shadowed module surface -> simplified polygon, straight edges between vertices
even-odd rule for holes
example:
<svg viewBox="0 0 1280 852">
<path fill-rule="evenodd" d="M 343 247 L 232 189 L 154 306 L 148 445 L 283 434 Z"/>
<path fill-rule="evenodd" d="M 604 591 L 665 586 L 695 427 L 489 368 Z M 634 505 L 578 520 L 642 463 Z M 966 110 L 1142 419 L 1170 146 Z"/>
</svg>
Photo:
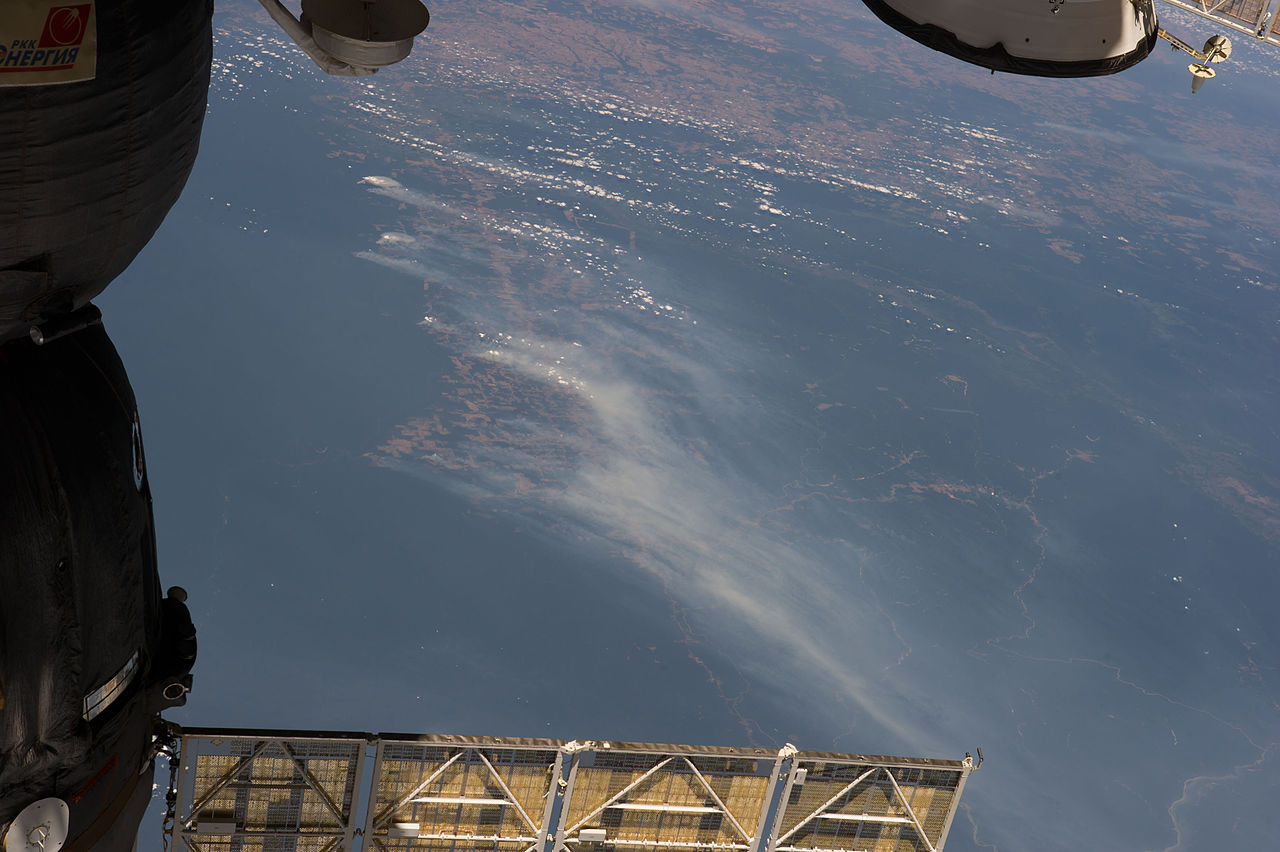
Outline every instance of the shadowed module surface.
<svg viewBox="0 0 1280 852">
<path fill-rule="evenodd" d="M 211 2 L 92 2 L 73 5 L 22 0 L 0 9 L 0 298 L 0 832 L 9 848 L 55 848 L 104 850 L 131 849 L 150 794 L 157 712 L 184 702 L 196 649 L 194 629 L 180 589 L 163 598 L 157 573 L 152 515 L 135 400 L 123 367 L 90 301 L 133 261 L 179 196 L 195 158 L 205 107 L 211 57 Z M 39 815 L 63 810 L 68 824 L 54 827 L 31 811 Z M 41 810 L 41 799 L 62 799 L 54 811 Z"/>
<path fill-rule="evenodd" d="M 165 707 L 183 703 L 195 652 L 194 628 L 182 600 L 162 597 L 157 573 L 151 505 L 134 398 L 121 362 L 100 323 L 41 346 L 19 338 L 0 347 L 0 502 L 0 589 L 0 827 L 33 801 L 50 796 L 64 799 L 71 807 L 70 849 L 130 849 L 150 792 L 153 716 Z"/>
<path fill-rule="evenodd" d="M 195 159 L 205 110 L 211 58 L 211 1 L 176 3 L 102 0 L 72 8 L 54 3 L 15 3 L 0 10 L 0 33 L 20 32 L 26 7 L 46 7 L 49 12 L 26 16 L 34 44 L 55 24 L 59 10 L 85 9 L 73 36 L 70 30 L 61 37 L 96 43 L 96 57 L 81 46 L 76 63 L 96 60 L 82 72 L 90 79 L 47 80 L 50 72 L 6 70 L 0 59 L 0 227 L 0 340 L 26 334 L 28 326 L 86 305 L 133 261 L 179 196 Z"/>
</svg>

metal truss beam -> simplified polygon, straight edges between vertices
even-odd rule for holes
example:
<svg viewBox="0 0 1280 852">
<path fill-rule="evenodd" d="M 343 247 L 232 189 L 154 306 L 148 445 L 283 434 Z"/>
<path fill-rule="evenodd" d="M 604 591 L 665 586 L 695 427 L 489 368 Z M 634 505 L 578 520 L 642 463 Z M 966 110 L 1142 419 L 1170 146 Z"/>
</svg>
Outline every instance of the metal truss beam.
<svg viewBox="0 0 1280 852">
<path fill-rule="evenodd" d="M 1163 0 L 1168 4 L 1274 46 L 1280 46 L 1280 0 L 1219 0 L 1213 3 L 1208 0 Z"/>
<path fill-rule="evenodd" d="M 244 757 L 233 767 L 221 776 L 191 807 L 190 813 L 192 817 L 219 793 L 259 755 L 263 752 L 269 743 L 263 740 L 249 756 Z"/>
<path fill-rule="evenodd" d="M 886 770 L 884 772 L 891 782 L 899 801 L 910 819 L 919 836 L 927 845 L 929 852 L 935 852 L 935 847 L 926 834 L 912 807 L 909 799 L 905 796 L 892 771 Z"/>
<path fill-rule="evenodd" d="M 803 827 L 823 814 L 833 804 L 850 793 L 853 789 L 879 770 L 881 767 L 872 767 L 864 772 L 821 805 L 807 816 L 803 818 L 794 826 L 770 845 L 770 852 L 778 848 L 778 845 L 784 842 Z M 785 814 L 785 804 L 777 817 L 780 822 Z"/>
<path fill-rule="evenodd" d="M 492 779 L 496 781 L 500 788 L 526 824 L 536 832 L 539 828 L 530 818 L 523 807 L 488 759 L 480 749 L 475 751 L 487 768 Z"/>
<path fill-rule="evenodd" d="M 307 786 L 311 789 L 340 824 L 345 826 L 348 821 L 348 816 L 342 812 L 311 774 L 306 765 L 296 754 L 285 740 L 280 743 L 283 750 L 292 760 Z"/>
<path fill-rule="evenodd" d="M 374 820 L 372 826 L 374 830 L 385 826 L 391 821 L 395 812 L 403 808 L 407 805 L 432 783 L 440 777 L 451 766 L 458 761 L 466 753 L 463 749 L 435 770 L 432 774 L 422 781 L 407 794 L 403 796 L 394 804 L 386 808 Z"/>
<path fill-rule="evenodd" d="M 674 756 L 663 759 L 619 791 L 608 798 L 601 804 L 567 828 L 563 827 L 568 818 L 568 795 L 566 801 L 562 806 L 561 830 L 557 833 L 557 850 L 564 848 L 564 835 L 568 832 L 576 831 L 593 818 L 601 813 L 610 805 L 619 801 L 631 791 L 647 780 L 674 760 Z"/>
<path fill-rule="evenodd" d="M 682 758 L 692 771 L 721 812 L 730 822 L 741 837 L 749 844 L 753 836 L 747 832 L 714 790 L 711 785 L 688 757 Z"/>
</svg>

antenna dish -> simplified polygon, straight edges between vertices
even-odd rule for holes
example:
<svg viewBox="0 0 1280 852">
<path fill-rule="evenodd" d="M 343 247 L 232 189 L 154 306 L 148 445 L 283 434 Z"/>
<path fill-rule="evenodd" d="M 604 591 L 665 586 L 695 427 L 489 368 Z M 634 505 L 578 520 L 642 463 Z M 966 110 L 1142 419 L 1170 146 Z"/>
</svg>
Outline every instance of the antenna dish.
<svg viewBox="0 0 1280 852">
<path fill-rule="evenodd" d="M 1211 37 L 1204 43 L 1203 51 L 1207 62 L 1218 62 L 1226 60 L 1230 57 L 1232 50 L 1232 45 L 1229 39 L 1224 35 L 1219 34 Z"/>
<path fill-rule="evenodd" d="M 1198 91 L 1206 79 L 1211 79 L 1216 76 L 1216 71 L 1206 65 L 1193 63 L 1187 67 L 1193 76 L 1192 85 L 1192 92 L 1194 93 Z"/>
<path fill-rule="evenodd" d="M 357 68 L 378 68 L 396 63 L 408 56 L 412 48 L 414 38 L 429 26 L 430 14 L 419 0 L 302 0 L 303 19 L 310 23 L 312 36 L 319 47 L 334 58 Z"/>
<path fill-rule="evenodd" d="M 4 852 L 58 852 L 67 840 L 69 828 L 69 807 L 63 800 L 56 798 L 45 798 L 29 804 L 14 818 L 4 838 Z"/>
</svg>

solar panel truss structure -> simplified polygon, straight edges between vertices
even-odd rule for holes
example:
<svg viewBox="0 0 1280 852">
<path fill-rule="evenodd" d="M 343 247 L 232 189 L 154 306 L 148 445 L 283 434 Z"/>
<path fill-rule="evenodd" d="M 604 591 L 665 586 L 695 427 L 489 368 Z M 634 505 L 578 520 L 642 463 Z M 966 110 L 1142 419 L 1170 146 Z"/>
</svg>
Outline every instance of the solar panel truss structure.
<svg viewBox="0 0 1280 852">
<path fill-rule="evenodd" d="M 363 734 L 228 731 L 224 733 L 210 730 L 200 734 L 184 732 L 181 740 L 177 778 L 178 813 L 184 816 L 171 829 L 176 848 L 200 852 L 258 850 L 274 852 L 319 852 L 323 850 L 353 850 L 358 828 L 351 819 L 359 805 L 369 739 Z"/>
<path fill-rule="evenodd" d="M 749 852 L 814 852 L 832 850 L 871 852 L 941 852 L 972 766 L 970 762 L 763 749 L 457 736 L 187 729 L 182 732 L 171 847 L 192 852 L 400 852 L 429 849 L 456 852 L 634 852 L 713 850 Z"/>
<path fill-rule="evenodd" d="M 1261 41 L 1280 47 L 1280 0 L 1164 0 L 1169 4 L 1203 17 L 1241 33 L 1248 34 Z"/>
</svg>

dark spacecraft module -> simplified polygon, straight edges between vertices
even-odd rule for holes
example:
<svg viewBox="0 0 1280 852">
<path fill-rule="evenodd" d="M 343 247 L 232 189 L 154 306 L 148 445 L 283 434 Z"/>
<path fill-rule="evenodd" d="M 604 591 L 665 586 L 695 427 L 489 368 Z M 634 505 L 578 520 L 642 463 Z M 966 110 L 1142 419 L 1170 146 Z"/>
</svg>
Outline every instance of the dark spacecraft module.
<svg viewBox="0 0 1280 852">
<path fill-rule="evenodd" d="M 125 269 L 148 241 L 180 193 L 195 160 L 206 105 L 211 56 L 211 0 L 102 0 L 74 3 L 45 0 L 5 0 L 0 6 L 0 340 L 27 335 L 31 327 L 83 307 Z"/>
<path fill-rule="evenodd" d="M 195 656 L 195 631 L 180 588 L 163 594 L 157 571 L 150 494 L 134 397 L 122 365 L 90 301 L 126 268 L 154 233 L 181 191 L 194 162 L 206 106 L 211 58 L 211 0 L 5 0 L 0 5 L 0 834 L 6 852 L 127 851 L 135 847 L 138 824 L 150 799 L 160 710 L 184 703 Z"/>
<path fill-rule="evenodd" d="M 185 703 L 196 653 L 195 630 L 180 588 L 162 594 L 157 569 L 150 495 L 134 398 L 122 365 L 100 322 L 82 314 L 85 327 L 39 344 L 22 338 L 0 345 L 0 830 L 7 852 L 52 852 L 58 848 L 128 852 L 135 844 L 138 825 L 152 793 L 153 760 L 162 744 L 155 738 L 159 711 Z"/>
</svg>

